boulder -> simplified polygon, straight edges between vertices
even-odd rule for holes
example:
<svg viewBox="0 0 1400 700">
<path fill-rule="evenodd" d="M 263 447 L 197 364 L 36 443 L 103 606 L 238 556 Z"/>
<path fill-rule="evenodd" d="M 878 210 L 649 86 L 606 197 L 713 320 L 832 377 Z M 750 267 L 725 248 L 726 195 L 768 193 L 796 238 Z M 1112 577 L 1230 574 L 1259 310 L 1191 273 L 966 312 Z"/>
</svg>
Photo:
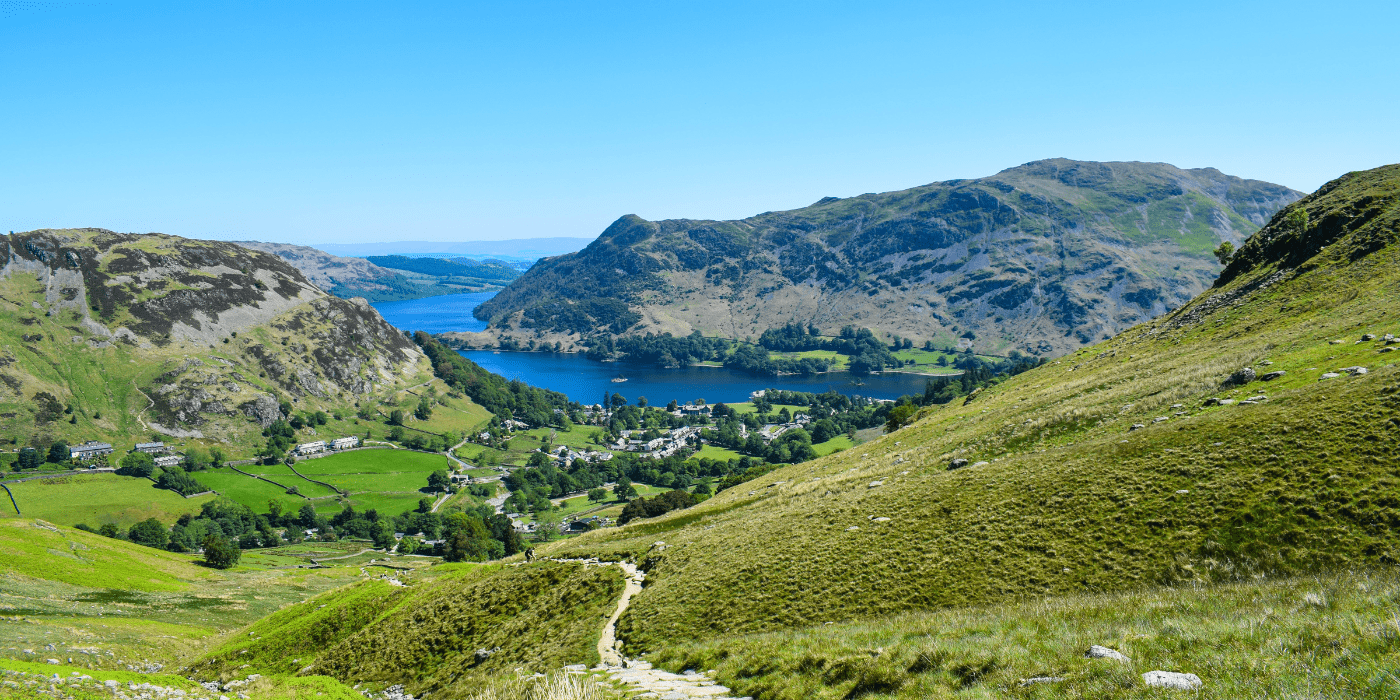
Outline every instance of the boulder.
<svg viewBox="0 0 1400 700">
<path fill-rule="evenodd" d="M 1250 383 L 1256 379 L 1256 373 L 1254 369 L 1249 367 L 1245 367 L 1233 373 L 1228 379 L 1227 383 L 1235 385 L 1242 385 Z"/>
<path fill-rule="evenodd" d="M 949 468 L 951 470 L 959 469 L 968 466 L 969 462 L 967 459 L 955 458 L 950 461 Z"/>
<path fill-rule="evenodd" d="M 1203 406 L 1215 406 L 1220 404 L 1221 400 L 1217 397 L 1212 397 L 1205 400 Z"/>
<path fill-rule="evenodd" d="M 1321 375 L 1319 379 L 1321 380 L 1328 379 L 1336 378 L 1342 376 L 1338 373 L 1333 372 L 1329 372 Z"/>
<path fill-rule="evenodd" d="M 1354 376 L 1359 375 L 1367 374 L 1368 372 L 1367 368 L 1360 366 L 1353 366 L 1340 369 L 1339 372 L 1343 372 Z"/>
<path fill-rule="evenodd" d="M 1395 347 L 1384 347 L 1379 350 L 1379 352 L 1384 353 L 1392 352 L 1398 349 Z"/>
<path fill-rule="evenodd" d="M 987 465 L 990 463 L 986 461 L 979 461 L 970 465 L 971 467 L 975 467 Z"/>
<path fill-rule="evenodd" d="M 1092 645 L 1085 654 L 1085 658 L 1098 659 L 1103 658 L 1126 662 L 1132 659 L 1115 650 L 1098 645 Z"/>
<path fill-rule="evenodd" d="M 1143 424 L 1137 423 L 1139 424 L 1132 424 L 1129 429 L 1129 432 L 1145 428 L 1146 426 Z"/>
<path fill-rule="evenodd" d="M 1279 370 L 1277 371 L 1272 371 L 1263 375 L 1260 379 L 1264 381 L 1270 381 L 1285 376 L 1286 372 L 1285 370 Z"/>
<path fill-rule="evenodd" d="M 1154 670 L 1143 674 L 1143 683 L 1149 687 L 1155 687 L 1184 690 L 1192 690 L 1200 688 L 1203 684 L 1200 678 L 1194 674 Z"/>
</svg>

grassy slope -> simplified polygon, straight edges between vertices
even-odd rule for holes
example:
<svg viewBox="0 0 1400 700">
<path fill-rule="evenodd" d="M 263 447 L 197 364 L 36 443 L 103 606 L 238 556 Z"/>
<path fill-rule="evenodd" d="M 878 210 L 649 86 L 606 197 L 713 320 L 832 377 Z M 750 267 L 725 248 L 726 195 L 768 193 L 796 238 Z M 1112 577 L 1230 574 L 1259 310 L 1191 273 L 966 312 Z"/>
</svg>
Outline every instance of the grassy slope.
<svg viewBox="0 0 1400 700">
<path fill-rule="evenodd" d="M 905 614 L 876 620 L 713 640 L 669 648 L 652 660 L 669 667 L 719 670 L 719 678 L 739 695 L 785 699 L 894 695 L 923 698 L 1053 697 L 1106 698 L 1162 698 L 1162 690 L 1142 687 L 1138 675 L 1156 669 L 1195 673 L 1205 681 L 1202 698 L 1328 697 L 1390 698 L 1400 694 L 1400 625 L 1395 617 L 1400 600 L 1400 579 L 1393 573 L 1353 574 L 1109 594 L 1081 594 L 1007 604 Z M 1106 645 L 1130 656 L 1130 664 L 1083 658 L 1092 644 Z M 1023 678 L 1063 678 L 1061 682 L 1022 687 Z"/>
<path fill-rule="evenodd" d="M 648 585 L 619 624 L 631 652 L 701 638 L 961 605 L 994 603 L 1024 596 L 1128 589 L 1158 583 L 1222 580 L 1328 568 L 1375 565 L 1400 560 L 1390 529 L 1400 521 L 1395 455 L 1400 367 L 1374 343 L 1352 344 L 1362 332 L 1400 333 L 1400 256 L 1394 243 L 1400 167 L 1354 177 L 1344 189 L 1302 202 L 1316 222 L 1354 201 L 1376 201 L 1391 213 L 1341 237 L 1294 277 L 1242 294 L 1275 271 L 1265 263 L 1170 316 L 986 391 L 967 405 L 950 403 L 896 434 L 811 463 L 789 467 L 690 509 L 623 529 L 598 531 L 554 546 L 552 552 L 634 556 L 649 569 Z M 1239 389 L 1220 386 L 1232 371 L 1251 365 L 1261 370 L 1288 370 L 1285 379 Z M 1271 397 L 1261 404 L 1203 408 L 1208 396 L 1248 397 L 1262 392 Z M 1359 257 L 1352 242 L 1375 233 L 1389 231 L 1386 246 Z M 1321 372 L 1354 365 L 1370 367 L 1367 375 L 1318 382 Z M 955 471 L 946 468 L 954 456 L 991 463 Z"/>
<path fill-rule="evenodd" d="M 156 488 L 149 479 L 106 474 L 91 474 L 30 481 L 8 485 L 24 518 L 37 518 L 58 524 L 71 526 L 82 522 L 95 527 L 111 522 L 125 528 L 139 521 L 154 517 L 164 523 L 171 523 L 184 513 L 198 513 L 203 503 L 213 499 L 213 495 L 185 498 L 171 491 Z M 16 517 L 8 498 L 0 497 L 0 517 Z"/>
<path fill-rule="evenodd" d="M 80 585 L 101 581 L 104 587 L 145 591 L 176 591 L 186 589 L 191 582 L 208 578 L 208 571 L 195 566 L 185 557 L 69 528 L 56 527 L 42 521 L 27 518 L 0 521 L 0 569 L 10 575 Z"/>
<path fill-rule="evenodd" d="M 596 638 L 623 587 L 617 567 L 585 567 L 575 564 L 542 563 L 529 566 L 445 566 L 404 588 L 371 581 L 335 591 L 267 617 L 211 653 L 195 667 L 201 675 L 257 672 L 284 675 L 310 665 L 308 673 L 325 674 L 350 682 L 384 685 L 407 682 L 412 693 L 431 692 L 433 697 L 456 697 L 470 693 L 476 681 L 520 669 L 548 671 L 570 663 L 596 663 Z M 486 663 L 474 664 L 472 656 L 476 648 L 499 649 Z"/>
</svg>

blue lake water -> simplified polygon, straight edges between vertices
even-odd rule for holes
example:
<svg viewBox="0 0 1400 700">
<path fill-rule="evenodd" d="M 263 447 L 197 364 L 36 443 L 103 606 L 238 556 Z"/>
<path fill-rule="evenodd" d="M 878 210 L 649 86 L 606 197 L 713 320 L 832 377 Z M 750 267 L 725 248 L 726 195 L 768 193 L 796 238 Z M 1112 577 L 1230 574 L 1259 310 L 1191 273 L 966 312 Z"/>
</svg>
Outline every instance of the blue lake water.
<svg viewBox="0 0 1400 700">
<path fill-rule="evenodd" d="M 768 388 L 819 393 L 829 390 L 883 399 L 893 399 L 905 394 L 922 393 L 926 377 L 909 374 L 889 374 L 859 378 L 863 385 L 857 385 L 855 376 L 842 372 L 806 377 L 771 377 L 755 376 L 723 368 L 697 367 L 674 369 L 592 361 L 577 353 L 501 352 L 486 350 L 467 350 L 460 353 L 493 373 L 563 393 L 578 402 L 590 404 L 602 401 L 605 392 L 620 393 L 631 402 L 645 396 L 650 404 L 665 404 L 671 400 L 685 402 L 703 398 L 708 402 L 746 402 L 753 391 Z M 484 330 L 486 324 L 471 317 L 471 309 L 493 296 L 493 292 L 430 297 L 416 300 L 372 304 L 392 325 L 407 331 L 423 330 L 431 333 Z M 627 382 L 612 382 L 618 375 L 627 378 Z"/>
<path fill-rule="evenodd" d="M 474 318 L 471 311 L 477 306 L 495 296 L 495 291 L 444 295 L 404 301 L 380 302 L 372 304 L 390 324 L 403 330 L 413 331 L 422 330 L 433 334 L 452 331 L 467 332 L 480 332 L 485 330 L 487 324 Z"/>
</svg>

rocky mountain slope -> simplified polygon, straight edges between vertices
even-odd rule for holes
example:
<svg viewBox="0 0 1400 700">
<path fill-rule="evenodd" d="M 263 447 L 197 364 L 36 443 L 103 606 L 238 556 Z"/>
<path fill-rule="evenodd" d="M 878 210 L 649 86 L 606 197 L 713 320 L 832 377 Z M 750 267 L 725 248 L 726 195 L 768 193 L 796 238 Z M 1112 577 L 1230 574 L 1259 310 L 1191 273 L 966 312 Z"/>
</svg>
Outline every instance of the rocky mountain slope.
<svg viewBox="0 0 1400 700">
<path fill-rule="evenodd" d="M 223 242 L 189 240 L 161 234 L 124 234 L 98 229 L 32 231 L 0 238 L 0 343 L 0 438 L 22 444 L 45 444 L 58 438 L 71 444 L 91 439 L 127 442 L 152 434 L 251 443 L 265 425 L 282 416 L 283 401 L 300 410 L 350 408 L 380 391 L 425 380 L 432 370 L 414 344 L 380 317 L 363 299 L 344 300 L 324 293 L 281 257 Z"/>
<path fill-rule="evenodd" d="M 1028 163 L 985 178 L 936 183 L 903 191 L 824 199 L 804 209 L 766 213 L 739 221 L 671 220 L 652 222 L 625 215 L 581 252 L 544 259 L 476 312 L 491 323 L 490 337 L 575 342 L 595 332 L 690 334 L 693 330 L 739 339 L 794 320 L 817 325 L 829 333 L 848 323 L 944 346 L 965 338 L 987 353 L 1015 349 L 1040 354 L 1061 354 L 1182 305 L 1209 285 L 1220 269 L 1210 252 L 1223 240 L 1237 245 L 1301 194 L 1282 186 L 1225 175 L 1214 169 L 1185 170 L 1159 163 L 1097 163 L 1056 159 Z"/>
</svg>

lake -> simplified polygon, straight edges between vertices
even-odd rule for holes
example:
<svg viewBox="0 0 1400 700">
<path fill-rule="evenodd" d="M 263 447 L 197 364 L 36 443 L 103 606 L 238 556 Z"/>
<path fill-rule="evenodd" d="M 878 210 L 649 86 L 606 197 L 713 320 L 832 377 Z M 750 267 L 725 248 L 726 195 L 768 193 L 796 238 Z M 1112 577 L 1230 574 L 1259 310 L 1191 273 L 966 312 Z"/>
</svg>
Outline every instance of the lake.
<svg viewBox="0 0 1400 700">
<path fill-rule="evenodd" d="M 619 393 L 635 404 L 637 397 L 646 397 L 649 403 L 663 405 L 673 400 L 683 403 L 703 398 L 708 402 L 745 402 L 755 390 L 769 388 L 818 393 L 829 390 L 883 399 L 894 399 L 906 394 L 923 393 L 926 376 L 897 373 L 859 378 L 863 385 L 857 385 L 855 376 L 843 372 L 811 376 L 761 377 L 722 368 L 698 367 L 675 369 L 593 361 L 575 353 L 501 352 L 486 350 L 466 350 L 459 353 L 498 375 L 563 393 L 571 399 L 586 404 L 601 402 L 605 392 Z M 428 297 L 423 299 L 372 304 L 391 324 L 403 330 L 434 332 L 485 330 L 485 324 L 470 315 L 475 306 L 494 296 L 493 292 Z M 612 382 L 620 374 L 627 382 Z"/>
</svg>

